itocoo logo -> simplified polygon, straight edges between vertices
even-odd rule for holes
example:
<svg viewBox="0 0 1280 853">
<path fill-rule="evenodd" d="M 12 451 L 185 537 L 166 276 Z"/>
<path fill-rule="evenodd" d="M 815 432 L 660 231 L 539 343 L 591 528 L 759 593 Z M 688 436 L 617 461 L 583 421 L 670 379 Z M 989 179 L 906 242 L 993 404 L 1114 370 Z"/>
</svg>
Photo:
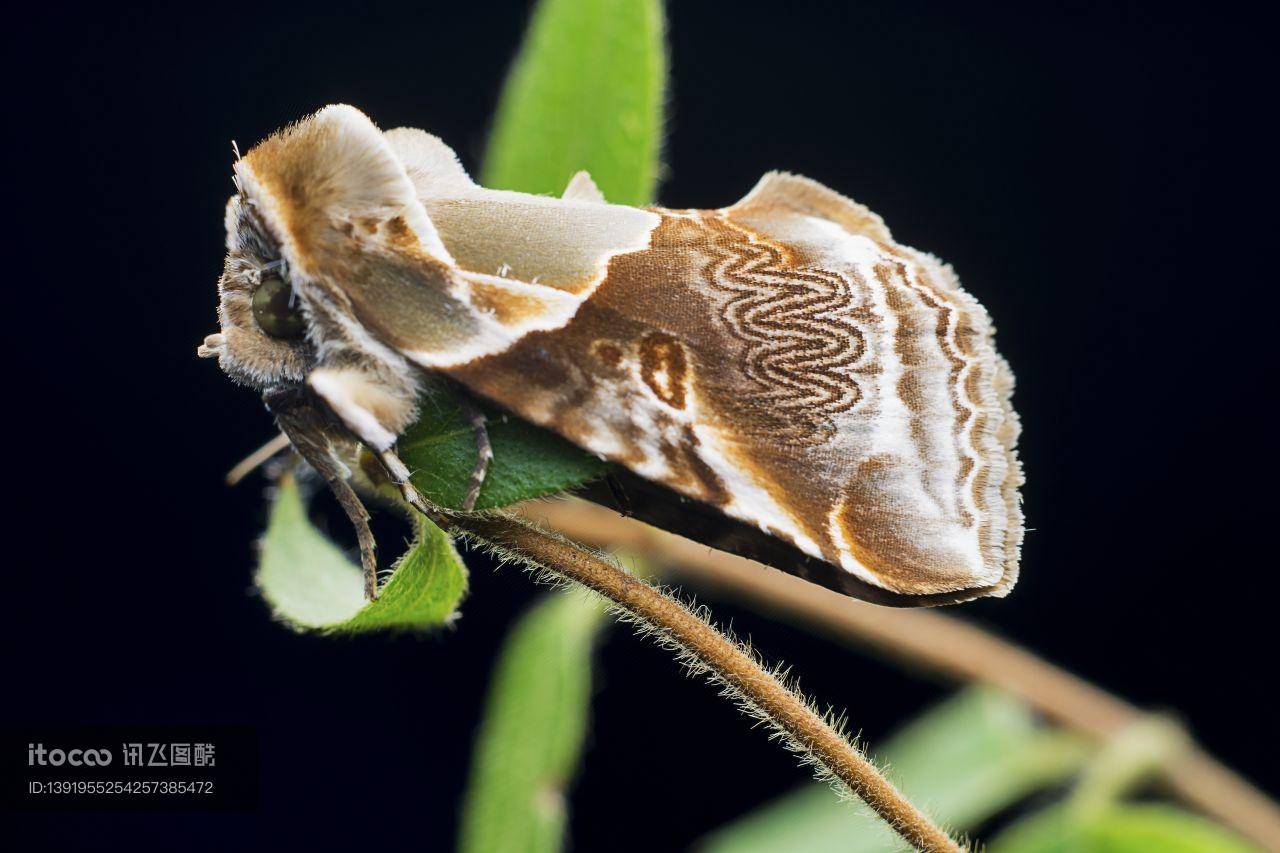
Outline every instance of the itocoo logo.
<svg viewBox="0 0 1280 853">
<path fill-rule="evenodd" d="M 46 750 L 42 743 L 29 744 L 28 752 L 29 760 L 29 766 L 61 766 L 65 764 L 73 766 L 102 766 L 109 765 L 113 758 L 109 749 L 73 749 L 65 751 L 61 749 Z"/>
</svg>

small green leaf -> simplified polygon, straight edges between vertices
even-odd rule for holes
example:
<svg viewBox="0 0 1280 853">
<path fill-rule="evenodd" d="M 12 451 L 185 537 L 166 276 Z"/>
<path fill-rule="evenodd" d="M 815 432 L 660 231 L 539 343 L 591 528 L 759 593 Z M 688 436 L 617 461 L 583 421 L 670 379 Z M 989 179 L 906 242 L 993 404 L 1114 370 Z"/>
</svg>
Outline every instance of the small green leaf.
<svg viewBox="0 0 1280 853">
<path fill-rule="evenodd" d="M 604 610 L 599 601 L 576 590 L 544 598 L 523 616 L 509 636 L 497 663 L 473 757 L 473 765 L 463 809 L 459 848 L 462 853 L 557 853 L 561 851 L 567 816 L 566 791 L 577 766 L 587 726 L 591 688 L 592 647 Z"/>
<path fill-rule="evenodd" d="M 261 558 L 255 582 L 277 617 L 298 629 L 342 633 L 352 633 L 386 629 L 423 630 L 449 624 L 467 587 L 466 570 L 447 535 L 425 518 L 417 520 L 417 538 L 396 565 L 377 602 L 364 601 L 361 569 L 309 522 L 298 487 L 290 476 L 280 481 L 261 546 Z"/>
<path fill-rule="evenodd" d="M 487 429 L 494 454 L 475 509 L 499 508 L 524 500 L 566 490 L 603 475 L 608 464 L 558 436 L 515 417 L 484 406 L 488 419 Z M 448 508 L 461 509 L 478 453 L 474 430 L 459 412 L 452 392 L 442 384 L 432 383 L 419 398 L 420 417 L 398 440 L 397 451 L 412 473 L 412 482 L 428 500 Z"/>
<path fill-rule="evenodd" d="M 972 826 L 1026 795 L 1065 778 L 1080 767 L 1088 754 L 1088 746 L 1068 734 L 1039 727 L 1029 709 L 1009 696 L 980 688 L 970 688 L 929 711 L 891 738 L 876 756 L 908 797 L 946 827 L 956 831 Z M 838 802 L 824 785 L 810 784 L 717 831 L 697 847 L 712 853 L 803 853 L 891 851 L 901 849 L 901 841 L 876 816 Z"/>
<path fill-rule="evenodd" d="M 1015 824 L 1000 835 L 989 847 L 990 853 L 1151 853 L 1255 853 L 1256 848 L 1223 828 L 1202 817 L 1169 806 L 1157 805 L 1115 805 L 1083 821 L 1080 810 L 1063 807 L 1047 809 Z"/>
<path fill-rule="evenodd" d="M 662 132 L 666 66 L 663 14 L 660 0 L 541 0 L 502 94 L 485 162 L 483 184 L 498 188 L 559 195 L 575 172 L 587 169 L 610 203 L 650 204 L 656 188 Z"/>
</svg>

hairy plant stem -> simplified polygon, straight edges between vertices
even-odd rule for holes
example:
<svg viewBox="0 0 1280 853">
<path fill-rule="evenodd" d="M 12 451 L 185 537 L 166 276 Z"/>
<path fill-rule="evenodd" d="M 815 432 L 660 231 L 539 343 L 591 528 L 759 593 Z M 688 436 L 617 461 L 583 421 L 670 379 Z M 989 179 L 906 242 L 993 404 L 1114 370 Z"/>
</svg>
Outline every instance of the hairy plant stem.
<svg viewBox="0 0 1280 853">
<path fill-rule="evenodd" d="M 460 534 L 503 555 L 591 589 L 689 655 L 697 667 L 704 669 L 786 736 L 792 745 L 824 773 L 839 781 L 883 818 L 902 838 L 920 850 L 959 852 L 962 848 L 913 805 L 843 735 L 747 651 L 670 595 L 576 544 L 506 514 L 450 515 L 444 520 L 451 533 Z"/>
<path fill-rule="evenodd" d="M 872 648 L 889 657 L 954 680 L 984 682 L 1014 695 L 1051 719 L 1106 744 L 1148 718 L 1148 713 L 997 635 L 937 611 L 892 609 L 857 602 L 796 577 L 648 526 L 603 507 L 579 501 L 528 501 L 521 509 L 541 523 L 594 547 L 629 550 L 675 571 L 680 580 L 832 638 Z M 1156 772 L 1180 799 L 1241 833 L 1265 849 L 1280 851 L 1280 806 L 1252 784 L 1187 738 L 1182 748 L 1164 756 Z"/>
</svg>

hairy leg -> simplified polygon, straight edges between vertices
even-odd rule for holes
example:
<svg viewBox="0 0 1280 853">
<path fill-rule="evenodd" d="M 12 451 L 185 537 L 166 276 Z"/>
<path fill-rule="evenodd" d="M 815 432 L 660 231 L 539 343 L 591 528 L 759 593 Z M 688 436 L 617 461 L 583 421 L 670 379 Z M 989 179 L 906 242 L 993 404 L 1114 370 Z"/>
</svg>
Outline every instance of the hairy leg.
<svg viewBox="0 0 1280 853">
<path fill-rule="evenodd" d="M 465 512 L 473 510 L 477 501 L 490 464 L 493 458 L 492 447 L 487 429 L 487 420 L 484 414 L 467 393 L 455 387 L 455 395 L 462 415 L 469 423 L 474 431 L 477 450 L 476 460 L 462 507 Z"/>
<path fill-rule="evenodd" d="M 378 597 L 376 543 L 369 527 L 369 515 L 364 505 L 348 481 L 350 470 L 334 451 L 334 442 L 345 438 L 345 431 L 328 413 L 312 405 L 307 396 L 290 389 L 264 395 L 264 401 L 276 417 L 278 426 L 301 457 L 319 473 L 352 524 L 360 547 L 365 598 L 371 601 Z"/>
</svg>

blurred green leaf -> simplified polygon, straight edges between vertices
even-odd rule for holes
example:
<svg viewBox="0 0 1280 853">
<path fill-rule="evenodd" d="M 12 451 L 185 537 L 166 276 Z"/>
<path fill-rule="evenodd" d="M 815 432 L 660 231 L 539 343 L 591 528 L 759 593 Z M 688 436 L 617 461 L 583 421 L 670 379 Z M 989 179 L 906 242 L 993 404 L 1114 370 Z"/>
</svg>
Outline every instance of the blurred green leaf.
<svg viewBox="0 0 1280 853">
<path fill-rule="evenodd" d="M 299 630 L 318 630 L 333 633 L 353 633 L 384 629 L 423 630 L 448 624 L 467 588 L 466 570 L 448 537 L 432 523 L 420 517 L 416 539 L 397 564 L 376 602 L 364 601 L 361 569 L 310 523 L 298 486 L 290 476 L 280 481 L 261 545 L 260 563 L 256 576 L 257 585 L 277 617 Z"/>
<path fill-rule="evenodd" d="M 660 0 L 542 0 L 536 10 L 501 97 L 485 162 L 482 184 L 497 188 L 559 195 L 575 172 L 587 169 L 610 203 L 650 204 L 656 188 L 662 133 L 666 67 L 663 14 Z"/>
<path fill-rule="evenodd" d="M 497 508 L 568 489 L 603 475 L 608 464 L 556 435 L 517 418 L 482 406 L 489 418 L 487 427 L 494 454 L 475 509 Z M 397 452 L 412 472 L 411 480 L 421 493 L 436 504 L 457 509 L 464 500 L 478 453 L 474 430 L 459 412 L 452 390 L 442 384 L 431 384 L 419 398 L 420 416 L 397 441 Z"/>
<path fill-rule="evenodd" d="M 525 40 L 503 91 L 486 159 L 484 184 L 527 192 L 560 193 L 577 170 L 588 169 L 609 200 L 637 204 L 651 202 L 658 166 L 666 69 L 662 7 L 659 0 L 544 0 L 536 8 Z M 571 488 L 604 474 L 606 464 L 561 438 L 518 419 L 490 410 L 489 433 L 495 454 L 475 508 L 494 508 Z M 478 453 L 473 433 L 445 385 L 434 385 L 423 394 L 418 421 L 401 437 L 396 450 L 413 472 L 412 481 L 427 498 L 445 507 L 460 508 Z"/>
<path fill-rule="evenodd" d="M 910 800 L 952 831 L 970 827 L 1033 792 L 1066 778 L 1080 767 L 1088 755 L 1088 746 L 1073 736 L 1038 726 L 1030 710 L 1013 698 L 982 688 L 970 688 L 925 713 L 890 739 L 877 757 Z M 837 802 L 825 785 L 813 783 L 795 791 L 730 824 L 703 840 L 696 849 L 710 853 L 810 853 L 900 850 L 901 840 L 871 813 Z"/>
<path fill-rule="evenodd" d="M 1084 769 L 1067 800 L 1068 806 L 1082 818 L 1087 818 L 1090 813 L 1107 810 L 1146 780 L 1159 774 L 1159 770 L 1188 747 L 1190 740 L 1186 730 L 1175 720 L 1160 715 L 1150 714 L 1138 719 L 1120 731 L 1112 734 Z"/>
<path fill-rule="evenodd" d="M 1162 805 L 1115 805 L 1083 821 L 1081 811 L 1062 806 L 1042 811 L 1013 825 L 999 836 L 989 846 L 990 853 L 1165 853 L 1253 853 L 1258 849 L 1223 828 L 1197 815 Z"/>
<path fill-rule="evenodd" d="M 561 850 L 567 816 L 566 791 L 579 760 L 588 721 L 593 640 L 605 609 L 598 601 L 576 590 L 544 598 L 522 617 L 509 636 L 496 666 L 474 752 L 470 781 L 463 808 L 459 848 L 462 853 L 550 853 Z"/>
<path fill-rule="evenodd" d="M 665 69 L 662 8 L 659 0 L 544 0 L 538 6 L 502 95 L 487 155 L 484 184 L 528 192 L 560 193 L 576 170 L 588 169 L 608 199 L 622 203 L 648 203 L 655 186 L 661 140 Z M 571 488 L 603 474 L 606 464 L 556 435 L 490 409 L 489 432 L 495 454 L 475 508 L 494 508 Z M 429 386 L 420 401 L 420 417 L 398 441 L 397 452 L 413 472 L 413 482 L 427 498 L 445 507 L 460 508 L 478 453 L 473 433 L 444 384 Z"/>
<path fill-rule="evenodd" d="M 576 170 L 588 169 L 611 201 L 642 204 L 651 200 L 661 139 L 665 60 L 661 3 L 656 0 L 543 0 L 537 9 L 502 96 L 486 160 L 485 184 L 522 191 L 560 193 Z M 512 417 L 492 412 L 489 431 L 495 455 L 476 505 L 480 509 L 506 506 L 518 501 L 565 490 L 604 474 L 605 463 L 553 434 Z M 476 458 L 475 438 L 445 385 L 436 385 L 424 392 L 419 420 L 401 437 L 396 450 L 414 473 L 413 483 L 431 500 L 454 509 L 461 506 Z"/>
</svg>

